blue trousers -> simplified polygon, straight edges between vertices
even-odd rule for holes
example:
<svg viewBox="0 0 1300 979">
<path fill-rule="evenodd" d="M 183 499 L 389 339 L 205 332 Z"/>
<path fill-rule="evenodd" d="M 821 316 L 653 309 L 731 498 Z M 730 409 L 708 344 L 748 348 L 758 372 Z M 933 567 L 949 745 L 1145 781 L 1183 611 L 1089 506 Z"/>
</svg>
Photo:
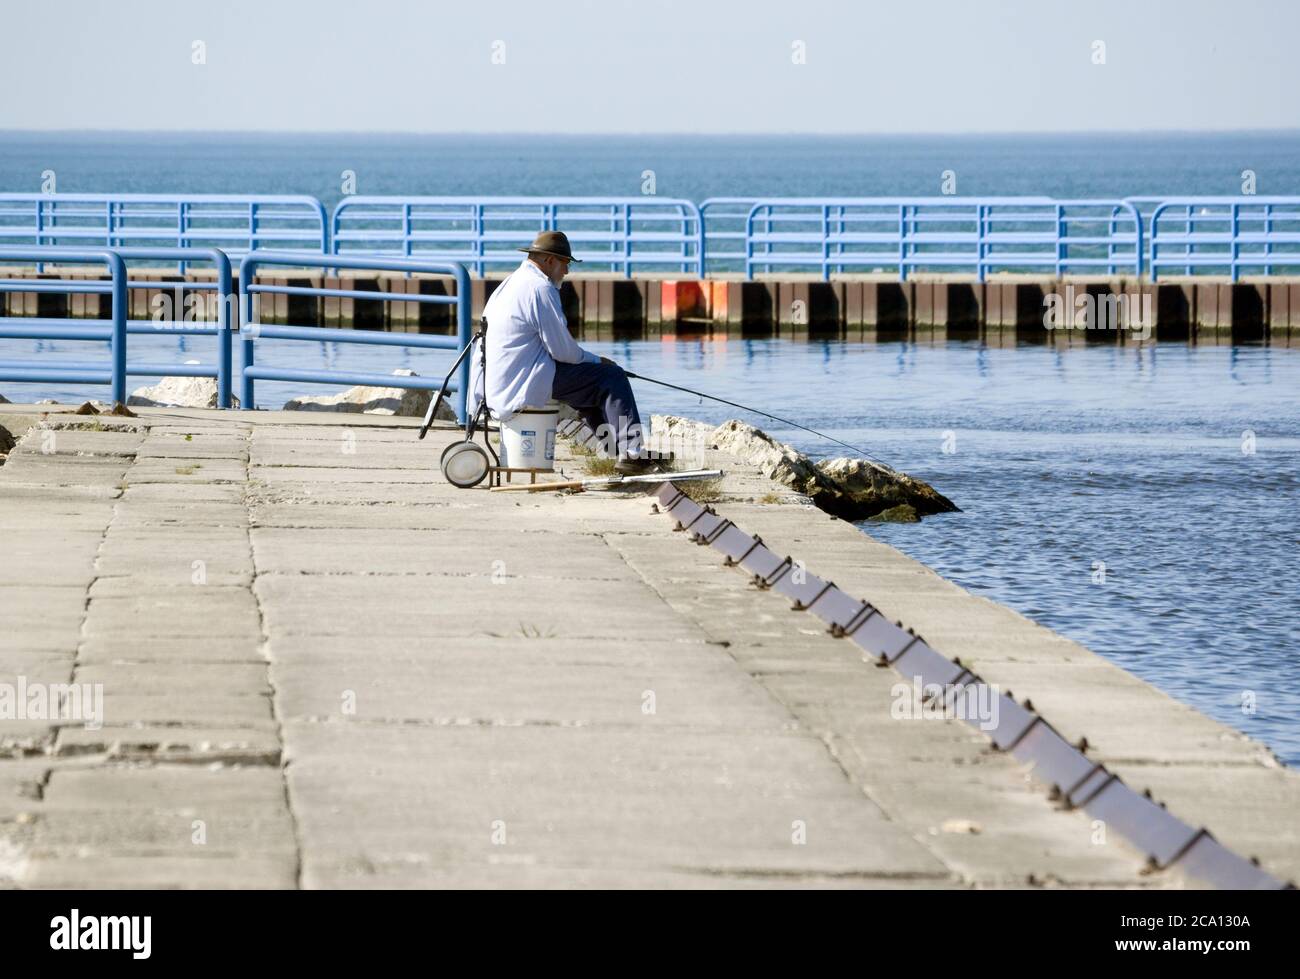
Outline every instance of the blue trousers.
<svg viewBox="0 0 1300 979">
<path fill-rule="evenodd" d="M 602 362 L 573 364 L 557 362 L 552 391 L 552 398 L 571 406 L 601 440 L 610 454 L 623 458 L 639 455 L 641 451 L 641 421 L 630 383 L 623 369 L 617 365 Z"/>
</svg>

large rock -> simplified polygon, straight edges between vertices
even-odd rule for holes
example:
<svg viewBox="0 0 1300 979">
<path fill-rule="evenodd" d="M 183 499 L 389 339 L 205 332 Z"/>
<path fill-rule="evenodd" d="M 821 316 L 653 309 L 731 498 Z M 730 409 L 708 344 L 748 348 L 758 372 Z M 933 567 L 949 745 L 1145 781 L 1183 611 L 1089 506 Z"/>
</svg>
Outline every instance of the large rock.
<svg viewBox="0 0 1300 979">
<path fill-rule="evenodd" d="M 302 396 L 285 403 L 284 411 L 327 411 L 351 413 L 365 413 L 411 417 L 423 417 L 434 395 L 432 391 L 378 386 L 354 386 L 337 395 L 327 396 Z M 456 421 L 455 413 L 445 401 L 438 410 L 437 419 Z M 411 370 L 399 369 L 392 372 L 397 376 L 418 376 Z"/>
<path fill-rule="evenodd" d="M 864 520 L 905 504 L 920 515 L 957 511 L 957 506 L 926 483 L 869 460 L 841 458 L 814 463 L 806 455 L 746 423 L 733 419 L 716 426 L 676 416 L 654 415 L 651 424 L 655 442 L 664 449 L 676 444 L 698 445 L 723 451 L 759 468 L 763 474 L 798 493 L 808 496 L 819 508 L 848 520 Z"/>
<path fill-rule="evenodd" d="M 128 396 L 127 406 L 217 408 L 217 386 L 214 378 L 165 376 L 155 386 L 139 388 Z M 238 407 L 238 399 L 232 396 L 232 404 Z"/>
<path fill-rule="evenodd" d="M 6 397 L 0 394 L 0 404 L 5 404 L 12 403 Z"/>
<path fill-rule="evenodd" d="M 854 510 L 869 509 L 872 516 L 903 506 L 912 507 L 918 516 L 958 511 L 958 507 L 928 484 L 873 461 L 856 458 L 836 458 L 817 462 L 817 471 L 835 487 L 835 492 L 843 501 L 843 508 Z"/>
<path fill-rule="evenodd" d="M 12 434 L 4 427 L 0 427 L 0 457 L 7 456 L 14 448 L 16 441 Z"/>
</svg>

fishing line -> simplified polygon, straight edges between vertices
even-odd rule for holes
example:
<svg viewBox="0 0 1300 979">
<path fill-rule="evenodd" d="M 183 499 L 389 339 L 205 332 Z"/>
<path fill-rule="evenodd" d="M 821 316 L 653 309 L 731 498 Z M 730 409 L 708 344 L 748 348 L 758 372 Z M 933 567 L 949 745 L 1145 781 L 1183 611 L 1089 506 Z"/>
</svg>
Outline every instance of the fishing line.
<svg viewBox="0 0 1300 979">
<path fill-rule="evenodd" d="M 642 380 L 720 403 L 762 416 L 828 440 L 851 450 L 863 457 L 882 465 L 886 464 L 858 447 L 788 419 L 748 406 L 707 394 L 699 391 L 641 375 L 625 370 L 625 374 L 629 378 Z"/>
</svg>

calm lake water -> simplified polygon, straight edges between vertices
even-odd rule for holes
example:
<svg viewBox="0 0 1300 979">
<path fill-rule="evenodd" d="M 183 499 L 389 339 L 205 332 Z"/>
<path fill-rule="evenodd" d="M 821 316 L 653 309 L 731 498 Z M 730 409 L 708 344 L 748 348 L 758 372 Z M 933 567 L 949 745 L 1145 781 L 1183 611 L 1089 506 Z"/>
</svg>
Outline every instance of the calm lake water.
<svg viewBox="0 0 1300 979">
<path fill-rule="evenodd" d="M 732 136 L 612 136 L 324 134 L 0 132 L 0 191 L 41 192 L 43 171 L 53 170 L 59 192 L 150 192 L 311 194 L 331 208 L 342 196 L 342 172 L 353 171 L 358 194 L 459 195 L 642 195 L 645 170 L 654 171 L 656 194 L 667 197 L 844 195 L 849 196 L 938 195 L 943 171 L 954 170 L 959 195 L 1047 195 L 1061 198 L 1093 196 L 1241 194 L 1243 169 L 1256 173 L 1258 194 L 1300 194 L 1300 130 L 1251 133 L 1110 133 L 1022 135 Z"/>
<path fill-rule="evenodd" d="M 1172 695 L 1269 744 L 1288 764 L 1300 763 L 1300 595 L 1295 568 L 1300 551 L 1300 353 L 1285 348 L 1183 346 L 990 349 L 971 341 L 929 345 L 771 340 L 669 340 L 585 343 L 637 372 L 773 411 L 833 435 L 935 485 L 964 511 L 932 517 L 917 525 L 872 525 L 863 528 L 974 592 L 1000 602 L 1088 646 Z M 261 342 L 259 362 L 287 366 L 386 371 L 405 366 L 430 376 L 445 373 L 446 355 L 413 349 Z M 739 412 L 638 382 L 642 412 L 678 413 L 719 422 Z M 210 347 L 191 338 L 132 338 L 133 358 L 211 360 Z M 5 384 L 2 391 L 13 400 L 102 398 L 104 389 Z M 844 454 L 836 445 L 752 416 L 746 419 L 816 456 Z M 305 391 L 301 384 L 258 384 L 258 404 L 274 407 Z M 41 357 L 86 358 L 93 344 L 43 343 Z M 36 354 L 36 342 L 8 341 L 16 358 Z M 1242 711 L 1246 695 L 1254 697 L 1254 713 Z"/>
</svg>

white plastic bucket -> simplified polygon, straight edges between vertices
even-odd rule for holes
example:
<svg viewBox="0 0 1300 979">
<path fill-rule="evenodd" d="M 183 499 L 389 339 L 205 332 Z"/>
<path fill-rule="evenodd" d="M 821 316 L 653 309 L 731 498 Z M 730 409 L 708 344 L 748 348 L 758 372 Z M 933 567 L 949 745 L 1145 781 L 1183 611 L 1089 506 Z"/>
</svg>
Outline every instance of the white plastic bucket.
<svg viewBox="0 0 1300 979">
<path fill-rule="evenodd" d="M 549 471 L 553 469 L 559 409 L 558 403 L 551 401 L 544 407 L 524 407 L 509 420 L 501 424 L 501 463 L 503 467 Z"/>
</svg>

